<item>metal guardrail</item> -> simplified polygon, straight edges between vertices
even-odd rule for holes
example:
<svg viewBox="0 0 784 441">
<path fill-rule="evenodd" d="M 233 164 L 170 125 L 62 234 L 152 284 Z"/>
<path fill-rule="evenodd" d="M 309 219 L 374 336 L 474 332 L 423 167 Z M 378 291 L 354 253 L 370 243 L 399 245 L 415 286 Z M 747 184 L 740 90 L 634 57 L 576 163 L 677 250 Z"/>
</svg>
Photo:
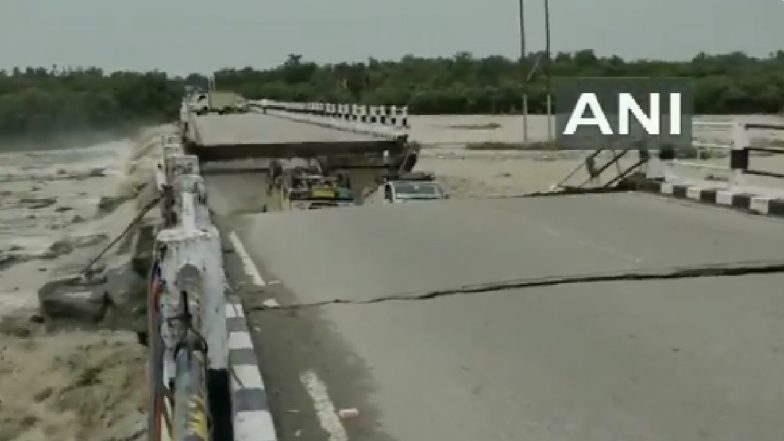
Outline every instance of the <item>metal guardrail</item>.
<svg viewBox="0 0 784 441">
<path fill-rule="evenodd" d="M 248 101 L 249 107 L 263 113 L 274 115 L 301 122 L 378 137 L 403 141 L 407 141 L 410 127 L 408 121 L 408 106 L 372 106 L 353 104 L 283 102 L 263 99 Z"/>
<path fill-rule="evenodd" d="M 654 154 L 644 150 L 638 151 L 638 158 L 635 162 L 621 166 L 620 159 L 628 159 L 628 150 L 617 151 L 600 149 L 590 153 L 586 153 L 579 164 L 564 178 L 550 189 L 567 188 L 566 183 L 584 167 L 590 176 L 581 183 L 567 187 L 582 188 L 589 184 L 597 185 L 600 176 L 614 164 L 617 169 L 617 176 L 601 185 L 610 187 L 627 176 L 630 172 L 645 165 L 647 169 L 644 174 L 650 179 L 662 179 L 666 182 L 674 183 L 688 181 L 683 170 L 675 171 L 679 166 L 691 169 L 709 170 L 728 173 L 729 177 L 718 179 L 726 179 L 728 188 L 742 188 L 744 175 L 749 175 L 778 178 L 784 178 L 784 172 L 759 170 L 750 167 L 749 158 L 754 151 L 775 154 L 784 154 L 784 147 L 751 146 L 750 130 L 763 130 L 784 131 L 784 125 L 773 124 L 744 123 L 736 121 L 721 122 L 717 121 L 693 121 L 693 128 L 707 128 L 726 132 L 728 142 L 695 140 L 691 146 L 706 151 L 721 151 L 729 157 L 726 164 L 714 164 L 698 161 L 678 158 L 678 152 L 673 149 L 659 151 Z M 598 157 L 603 154 L 612 156 L 602 164 L 597 165 Z"/>
<path fill-rule="evenodd" d="M 760 176 L 778 178 L 784 178 L 784 172 L 768 171 L 750 168 L 750 157 L 753 152 L 760 152 L 776 154 L 784 154 L 784 148 L 757 146 L 752 145 L 750 130 L 761 130 L 784 131 L 784 124 L 745 123 L 736 121 L 728 122 L 716 122 L 700 121 L 694 123 L 694 127 L 703 127 L 727 130 L 730 141 L 726 143 L 715 143 L 694 141 L 693 146 L 700 149 L 710 150 L 719 150 L 727 152 L 729 159 L 727 165 L 708 164 L 700 162 L 678 159 L 674 157 L 662 160 L 665 180 L 674 180 L 677 174 L 673 169 L 678 166 L 699 169 L 712 170 L 729 173 L 728 187 L 735 187 L 741 185 L 744 175 Z"/>
<path fill-rule="evenodd" d="M 282 110 L 287 112 L 318 115 L 351 121 L 358 121 L 363 123 L 389 125 L 404 128 L 408 128 L 408 106 L 390 105 L 378 105 L 344 104 L 317 102 L 285 102 L 266 99 L 249 101 L 249 105 L 263 109 Z"/>
</svg>

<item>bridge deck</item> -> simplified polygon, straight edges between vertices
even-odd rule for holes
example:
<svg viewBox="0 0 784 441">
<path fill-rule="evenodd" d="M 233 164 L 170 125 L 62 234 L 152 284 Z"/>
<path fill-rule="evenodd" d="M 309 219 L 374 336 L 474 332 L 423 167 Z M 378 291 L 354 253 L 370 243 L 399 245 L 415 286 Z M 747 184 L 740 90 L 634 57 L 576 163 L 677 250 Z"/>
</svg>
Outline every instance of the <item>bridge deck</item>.
<svg viewBox="0 0 784 441">
<path fill-rule="evenodd" d="M 609 439 L 680 440 L 778 439 L 784 427 L 777 409 L 784 407 L 784 389 L 779 367 L 784 364 L 782 274 L 636 282 L 581 283 L 450 296 L 429 300 L 390 301 L 366 304 L 360 302 L 403 292 L 423 293 L 468 284 L 516 279 L 780 258 L 784 243 L 781 221 L 647 195 L 612 194 L 589 196 L 428 203 L 250 215 L 219 219 L 223 232 L 236 231 L 257 267 L 271 284 L 261 291 L 248 285 L 237 253 L 227 255 L 227 268 L 246 304 L 280 439 L 346 439 L 339 433 L 328 438 L 323 427 L 340 433 L 340 424 L 323 420 L 325 400 L 332 400 L 337 408 L 357 407 L 361 416 L 343 423 L 349 439 L 398 440 L 530 439 L 604 441 Z M 253 310 L 268 298 L 287 305 L 342 299 L 350 303 L 290 310 Z M 315 384 L 317 378 L 326 385 L 326 395 Z M 232 199 L 231 189 L 224 189 L 219 196 Z M 321 412 L 315 412 L 313 399 L 319 400 Z"/>
<path fill-rule="evenodd" d="M 334 128 L 316 124 L 296 121 L 283 117 L 258 113 L 193 116 L 194 145 L 190 146 L 189 152 L 198 155 L 202 160 L 215 161 L 248 158 L 276 158 L 309 157 L 320 155 L 328 155 L 335 161 L 354 161 L 361 165 L 360 155 L 368 154 L 380 160 L 382 150 L 389 150 L 393 160 L 400 161 L 404 156 L 406 144 L 395 138 Z"/>
<path fill-rule="evenodd" d="M 257 144 L 261 145 L 324 142 L 361 142 L 384 141 L 383 138 L 301 122 L 294 121 L 276 116 L 257 113 L 247 113 L 245 114 L 217 115 L 205 115 L 196 117 L 196 130 L 200 139 L 200 144 L 206 147 L 212 146 Z"/>
</svg>

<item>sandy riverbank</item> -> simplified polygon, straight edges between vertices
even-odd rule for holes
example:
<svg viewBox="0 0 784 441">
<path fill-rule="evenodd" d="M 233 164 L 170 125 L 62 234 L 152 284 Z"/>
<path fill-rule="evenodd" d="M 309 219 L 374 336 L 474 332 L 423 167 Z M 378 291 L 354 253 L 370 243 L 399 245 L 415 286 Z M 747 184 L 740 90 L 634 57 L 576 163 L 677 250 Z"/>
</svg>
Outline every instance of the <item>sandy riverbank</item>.
<svg viewBox="0 0 784 441">
<path fill-rule="evenodd" d="M 416 169 L 434 172 L 452 196 L 456 198 L 517 195 L 548 190 L 581 164 L 581 158 L 588 152 L 572 151 L 521 151 L 512 149 L 523 141 L 522 117 L 517 115 L 433 115 L 433 116 L 411 116 L 411 139 L 424 146 Z M 698 123 L 694 129 L 695 138 L 702 143 L 730 144 L 730 132 L 728 128 L 707 127 L 699 122 L 727 122 L 736 121 L 775 124 L 784 124 L 784 117 L 776 115 L 699 115 L 694 118 Z M 729 157 L 724 156 L 705 160 L 691 160 L 692 165 L 677 166 L 675 172 L 687 180 L 701 181 L 714 178 L 728 180 Z M 784 146 L 784 131 L 759 130 L 750 132 L 753 145 L 762 146 L 769 145 Z M 528 122 L 530 142 L 542 142 L 547 140 L 547 119 L 541 115 L 531 115 Z M 751 167 L 765 171 L 784 171 L 784 155 L 765 157 L 754 156 L 750 161 Z M 769 188 L 784 192 L 784 180 L 749 175 L 743 178 L 745 185 Z M 508 144 L 508 150 L 473 150 L 467 147 L 483 143 Z M 583 167 L 568 183 L 575 186 L 585 181 L 588 176 Z M 631 152 L 620 164 L 627 167 L 638 159 L 637 152 Z M 725 168 L 725 171 L 693 167 L 693 163 Z M 725 150 L 715 150 L 722 153 L 727 154 Z"/>
</svg>

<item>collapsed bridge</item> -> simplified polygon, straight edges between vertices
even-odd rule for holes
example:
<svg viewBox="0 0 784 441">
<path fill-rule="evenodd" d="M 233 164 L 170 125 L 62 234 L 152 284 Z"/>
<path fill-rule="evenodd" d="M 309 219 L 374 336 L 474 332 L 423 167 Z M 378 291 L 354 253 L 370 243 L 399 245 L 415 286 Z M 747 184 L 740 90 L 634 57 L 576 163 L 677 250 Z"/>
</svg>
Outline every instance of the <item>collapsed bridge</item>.
<svg viewBox="0 0 784 441">
<path fill-rule="evenodd" d="M 262 194 L 270 159 L 324 156 L 319 146 L 303 141 L 306 127 L 329 128 L 323 147 L 355 155 L 357 169 L 402 165 L 408 153 L 390 154 L 402 139 L 373 139 L 352 152 L 350 135 L 331 131 L 356 129 L 356 121 L 320 109 L 291 106 L 287 112 L 259 103 L 258 113 L 187 118 L 185 148 L 202 158 L 175 152 L 166 161 L 173 169 L 175 233 L 159 234 L 160 240 L 198 242 L 215 253 L 215 238 L 220 236 L 221 261 L 230 290 L 203 289 L 213 282 L 188 285 L 210 297 L 193 308 L 224 303 L 222 311 L 211 310 L 212 331 L 201 320 L 207 345 L 208 378 L 221 378 L 208 370 L 227 372 L 232 438 L 239 440 L 314 440 L 505 439 L 681 439 L 688 440 L 749 438 L 773 441 L 784 430 L 777 411 L 784 403 L 780 370 L 784 357 L 778 343 L 784 336 L 781 297 L 781 221 L 710 206 L 698 194 L 666 182 L 650 181 L 691 202 L 652 195 L 621 192 L 353 207 L 312 212 L 265 213 L 237 210 Z M 227 160 L 231 149 L 260 164 L 261 173 L 212 173 Z M 256 128 L 288 126 L 285 138 L 259 138 L 275 129 L 239 136 L 244 123 Z M 208 412 L 220 412 L 220 389 L 206 384 Z M 185 262 L 208 262 L 202 254 L 176 253 Z M 227 435 L 214 420 L 209 440 Z M 203 270 L 204 277 L 222 277 Z"/>
</svg>

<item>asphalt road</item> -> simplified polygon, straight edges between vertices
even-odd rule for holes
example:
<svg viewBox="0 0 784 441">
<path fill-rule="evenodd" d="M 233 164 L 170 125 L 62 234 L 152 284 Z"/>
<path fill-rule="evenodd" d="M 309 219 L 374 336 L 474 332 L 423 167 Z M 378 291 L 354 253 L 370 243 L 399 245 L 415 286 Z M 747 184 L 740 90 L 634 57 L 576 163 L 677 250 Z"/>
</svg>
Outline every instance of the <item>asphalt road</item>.
<svg viewBox="0 0 784 441">
<path fill-rule="evenodd" d="M 615 194 L 548 198 L 458 201 L 220 217 L 218 221 L 224 233 L 235 230 L 268 284 L 264 289 L 248 285 L 237 253 L 227 254 L 227 270 L 245 303 L 281 440 L 551 440 L 779 440 L 784 428 L 779 412 L 784 406 L 784 382 L 780 381 L 784 364 L 784 302 L 780 296 L 783 274 L 652 281 L 581 283 L 446 296 L 435 299 L 357 303 L 402 292 L 419 293 L 477 283 L 730 262 L 780 259 L 783 246 L 782 221 L 648 195 Z M 337 408 L 357 407 L 361 415 L 339 424 L 330 418 L 330 402 Z M 329 306 L 297 307 L 335 299 L 347 302 Z M 272 298 L 285 309 L 257 309 Z"/>
</svg>

